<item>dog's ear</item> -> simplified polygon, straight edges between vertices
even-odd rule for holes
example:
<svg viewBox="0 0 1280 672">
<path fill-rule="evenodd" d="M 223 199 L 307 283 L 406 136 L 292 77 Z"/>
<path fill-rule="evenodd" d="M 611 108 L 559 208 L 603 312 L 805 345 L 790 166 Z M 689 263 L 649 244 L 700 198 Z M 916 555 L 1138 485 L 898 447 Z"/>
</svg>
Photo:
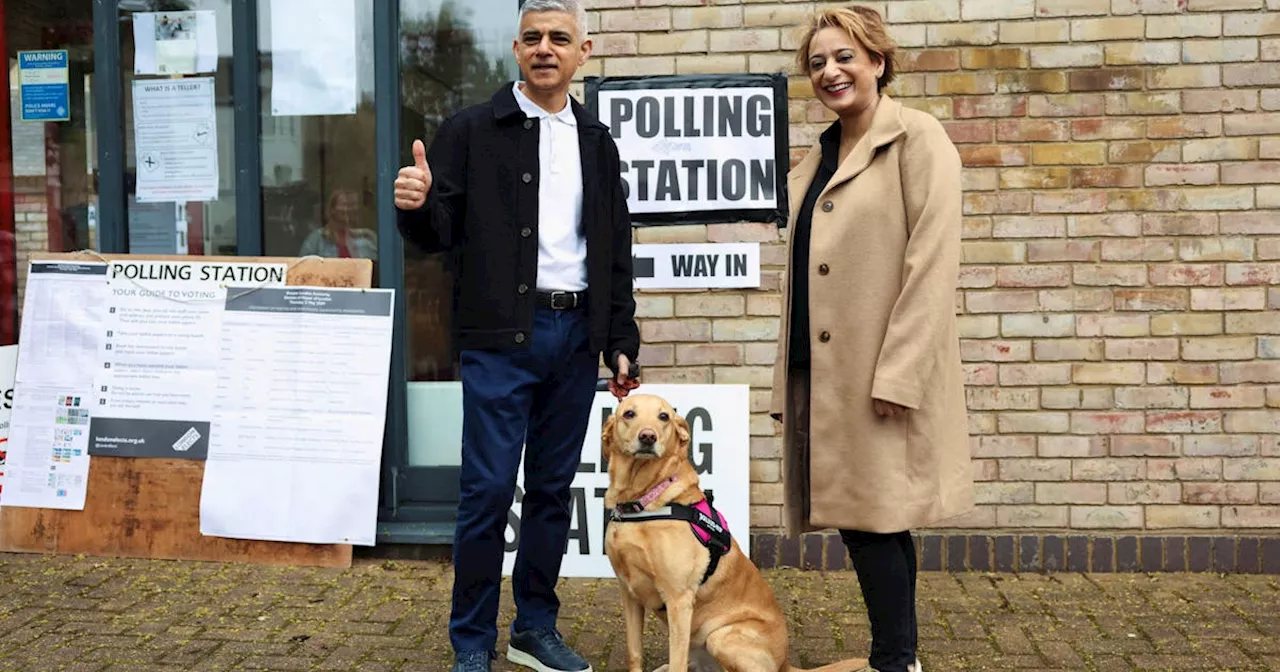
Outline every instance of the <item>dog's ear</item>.
<svg viewBox="0 0 1280 672">
<path fill-rule="evenodd" d="M 688 424 L 686 420 L 682 415 L 674 414 L 673 417 L 678 439 L 682 448 L 687 449 L 691 442 L 691 432 Z"/>
<path fill-rule="evenodd" d="M 601 452 L 603 460 L 607 463 L 610 462 L 613 455 L 616 449 L 616 430 L 617 412 L 610 414 L 602 425 L 601 436 Z"/>
</svg>

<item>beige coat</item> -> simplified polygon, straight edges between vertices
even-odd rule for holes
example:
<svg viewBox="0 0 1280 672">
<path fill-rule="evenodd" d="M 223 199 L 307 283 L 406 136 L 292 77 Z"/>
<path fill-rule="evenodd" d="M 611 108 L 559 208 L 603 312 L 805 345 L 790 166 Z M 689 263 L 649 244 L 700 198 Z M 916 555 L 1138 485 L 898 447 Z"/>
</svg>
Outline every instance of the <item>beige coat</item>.
<svg viewBox="0 0 1280 672">
<path fill-rule="evenodd" d="M 814 207 L 808 272 L 810 288 L 811 394 L 798 400 L 788 393 L 788 384 L 804 378 L 788 371 L 792 282 L 786 282 L 771 411 L 784 422 L 785 520 L 788 534 L 831 528 L 887 533 L 922 527 L 969 511 L 974 503 L 966 404 L 955 311 L 962 224 L 961 161 L 942 125 L 933 117 L 883 96 L 867 133 L 838 168 Z M 822 151 L 817 143 L 789 175 L 790 222 L 795 222 L 806 192 L 819 166 Z M 811 408 L 807 456 L 787 425 L 790 411 L 807 400 Z M 882 418 L 873 411 L 873 397 L 913 409 L 896 418 Z"/>
</svg>

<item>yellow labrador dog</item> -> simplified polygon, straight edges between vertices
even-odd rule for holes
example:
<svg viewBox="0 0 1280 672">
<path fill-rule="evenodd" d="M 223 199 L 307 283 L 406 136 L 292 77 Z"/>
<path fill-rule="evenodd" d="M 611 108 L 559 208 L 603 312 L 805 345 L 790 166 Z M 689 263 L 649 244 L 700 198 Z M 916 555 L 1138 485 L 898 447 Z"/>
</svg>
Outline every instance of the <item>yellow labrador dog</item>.
<svg viewBox="0 0 1280 672">
<path fill-rule="evenodd" d="M 773 591 L 727 530 L 724 519 L 715 512 L 700 489 L 698 476 L 688 457 L 691 435 L 687 422 L 663 399 L 652 395 L 628 395 L 602 427 L 602 452 L 608 463 L 609 485 L 604 502 L 613 512 L 605 537 L 606 551 L 620 583 L 630 672 L 642 672 L 642 633 L 646 610 L 664 616 L 669 637 L 669 663 L 658 672 L 788 672 L 800 670 L 788 664 L 788 627 Z M 818 668 L 817 672 L 853 672 L 867 668 L 866 659 L 850 659 Z"/>
</svg>

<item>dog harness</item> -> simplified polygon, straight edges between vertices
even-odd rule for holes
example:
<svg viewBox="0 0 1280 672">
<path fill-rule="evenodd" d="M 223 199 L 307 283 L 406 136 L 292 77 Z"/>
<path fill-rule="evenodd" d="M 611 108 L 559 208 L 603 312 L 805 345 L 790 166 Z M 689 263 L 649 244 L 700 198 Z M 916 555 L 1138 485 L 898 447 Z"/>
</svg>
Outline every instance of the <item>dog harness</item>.
<svg viewBox="0 0 1280 672">
<path fill-rule="evenodd" d="M 705 583 L 714 573 L 720 560 L 731 548 L 732 540 L 725 518 L 712 504 L 713 497 L 709 496 L 691 506 L 675 503 L 650 511 L 644 509 L 677 479 L 673 475 L 658 484 L 638 500 L 618 503 L 612 511 L 611 520 L 621 522 L 641 522 L 653 520 L 683 520 L 688 522 L 694 535 L 710 553 L 710 561 L 700 583 Z"/>
</svg>

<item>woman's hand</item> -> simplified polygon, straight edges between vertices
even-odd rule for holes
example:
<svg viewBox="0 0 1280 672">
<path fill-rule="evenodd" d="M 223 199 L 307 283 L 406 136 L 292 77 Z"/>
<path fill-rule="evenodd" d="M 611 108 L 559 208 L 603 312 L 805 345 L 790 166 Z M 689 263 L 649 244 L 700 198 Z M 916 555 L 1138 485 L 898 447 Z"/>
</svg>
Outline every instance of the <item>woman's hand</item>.
<svg viewBox="0 0 1280 672">
<path fill-rule="evenodd" d="M 909 408 L 890 402 L 877 399 L 873 399 L 874 410 L 880 417 L 897 417 L 901 415 L 905 415 Z"/>
</svg>

